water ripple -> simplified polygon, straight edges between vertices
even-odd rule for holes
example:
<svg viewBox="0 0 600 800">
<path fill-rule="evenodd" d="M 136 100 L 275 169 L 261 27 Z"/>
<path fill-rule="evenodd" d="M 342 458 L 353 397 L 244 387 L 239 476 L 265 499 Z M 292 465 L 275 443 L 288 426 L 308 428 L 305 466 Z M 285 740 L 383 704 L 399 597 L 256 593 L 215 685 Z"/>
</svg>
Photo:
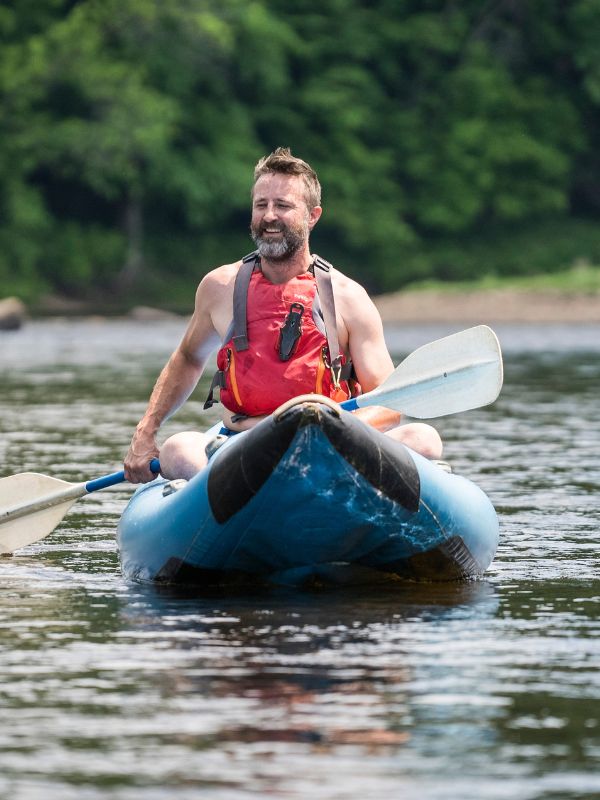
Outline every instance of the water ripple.
<svg viewBox="0 0 600 800">
<path fill-rule="evenodd" d="M 3 669 L 0 708 L 0 796 L 20 800 L 158 800 L 168 796 L 235 800 L 261 796 L 342 800 L 389 795 L 418 800 L 581 798 L 599 797 L 600 726 L 597 710 L 600 693 L 600 510 L 597 500 L 600 479 L 599 330 L 595 327 L 502 327 L 498 330 L 505 352 L 506 382 L 500 399 L 492 407 L 438 420 L 452 467 L 477 481 L 497 505 L 501 523 L 500 549 L 484 581 L 454 585 L 404 585 L 314 593 L 279 591 L 227 596 L 187 596 L 126 583 L 120 575 L 114 528 L 131 489 L 120 487 L 79 500 L 56 533 L 8 558 L 0 558 L 0 654 Z M 160 367 L 181 334 L 183 323 L 36 322 L 3 340 L 0 446 L 4 474 L 33 469 L 77 482 L 116 469 Z M 453 331 L 431 326 L 387 332 L 398 354 Z M 217 417 L 200 411 L 206 381 L 165 432 L 211 424 Z"/>
</svg>

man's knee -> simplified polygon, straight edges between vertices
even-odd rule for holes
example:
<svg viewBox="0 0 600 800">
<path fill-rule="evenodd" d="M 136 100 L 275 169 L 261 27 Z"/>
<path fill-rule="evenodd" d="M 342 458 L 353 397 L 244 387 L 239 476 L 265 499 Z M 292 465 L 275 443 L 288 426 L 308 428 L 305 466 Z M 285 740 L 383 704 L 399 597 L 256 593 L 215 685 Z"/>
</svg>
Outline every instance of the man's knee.
<svg viewBox="0 0 600 800">
<path fill-rule="evenodd" d="M 160 452 L 161 474 L 168 479 L 184 478 L 189 480 L 201 469 L 206 465 L 207 461 L 205 452 L 206 438 L 204 434 L 197 432 L 189 432 L 185 431 L 171 436 L 161 445 Z"/>
<path fill-rule="evenodd" d="M 408 424 L 397 427 L 387 432 L 387 435 L 402 443 L 411 449 L 429 459 L 440 459 L 442 455 L 443 445 L 441 438 L 437 430 L 430 425 L 423 423 L 408 423 Z"/>
</svg>

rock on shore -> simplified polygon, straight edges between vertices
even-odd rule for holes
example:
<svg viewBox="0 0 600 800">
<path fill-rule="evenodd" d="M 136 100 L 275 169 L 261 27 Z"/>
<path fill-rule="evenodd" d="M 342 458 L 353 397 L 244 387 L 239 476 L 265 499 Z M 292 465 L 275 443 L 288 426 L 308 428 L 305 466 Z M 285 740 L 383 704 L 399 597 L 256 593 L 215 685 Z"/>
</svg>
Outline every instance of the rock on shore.
<svg viewBox="0 0 600 800">
<path fill-rule="evenodd" d="M 17 330 L 22 326 L 26 317 L 26 307 L 17 297 L 9 297 L 4 299 L 0 299 L 0 330 Z"/>
</svg>

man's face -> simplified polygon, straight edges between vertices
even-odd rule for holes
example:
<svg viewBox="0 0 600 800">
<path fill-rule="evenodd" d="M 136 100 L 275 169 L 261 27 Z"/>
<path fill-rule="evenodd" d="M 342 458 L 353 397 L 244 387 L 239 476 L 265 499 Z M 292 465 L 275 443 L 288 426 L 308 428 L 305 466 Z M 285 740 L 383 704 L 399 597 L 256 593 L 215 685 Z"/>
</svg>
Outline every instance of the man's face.
<svg viewBox="0 0 600 800">
<path fill-rule="evenodd" d="M 300 176 L 269 173 L 260 177 L 254 186 L 252 207 L 251 230 L 252 237 L 256 245 L 260 256 L 271 261 L 284 261 L 301 249 L 308 240 L 310 231 L 320 216 L 321 208 L 309 210 L 306 203 L 304 182 Z"/>
</svg>

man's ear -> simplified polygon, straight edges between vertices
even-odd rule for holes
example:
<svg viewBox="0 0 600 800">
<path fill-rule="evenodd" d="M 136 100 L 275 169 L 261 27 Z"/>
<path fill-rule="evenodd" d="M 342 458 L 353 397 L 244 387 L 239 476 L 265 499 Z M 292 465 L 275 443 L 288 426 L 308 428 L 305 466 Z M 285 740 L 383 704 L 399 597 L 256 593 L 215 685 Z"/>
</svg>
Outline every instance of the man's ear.
<svg viewBox="0 0 600 800">
<path fill-rule="evenodd" d="M 315 206 L 310 210 L 309 215 L 309 229 L 312 230 L 320 218 L 323 210 L 321 206 Z"/>
</svg>

